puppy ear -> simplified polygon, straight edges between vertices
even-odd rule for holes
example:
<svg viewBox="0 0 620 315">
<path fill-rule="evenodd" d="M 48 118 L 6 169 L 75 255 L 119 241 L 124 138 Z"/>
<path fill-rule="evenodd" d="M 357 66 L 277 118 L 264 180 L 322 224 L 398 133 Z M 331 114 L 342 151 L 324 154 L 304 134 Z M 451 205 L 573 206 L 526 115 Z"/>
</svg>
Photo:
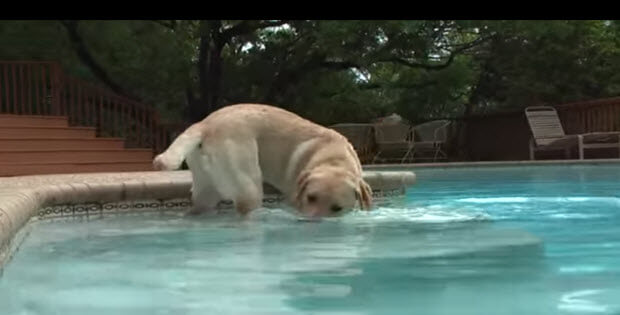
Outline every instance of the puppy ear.
<svg viewBox="0 0 620 315">
<path fill-rule="evenodd" d="M 295 202 L 300 206 L 301 206 L 301 199 L 306 188 L 309 182 L 310 172 L 308 171 L 304 171 L 298 176 L 296 184 L 297 184 L 296 191 L 294 198 Z"/>
<path fill-rule="evenodd" d="M 361 208 L 368 211 L 371 210 L 372 204 L 372 190 L 370 186 L 362 179 L 359 182 L 359 193 L 358 191 L 360 202 Z"/>
</svg>

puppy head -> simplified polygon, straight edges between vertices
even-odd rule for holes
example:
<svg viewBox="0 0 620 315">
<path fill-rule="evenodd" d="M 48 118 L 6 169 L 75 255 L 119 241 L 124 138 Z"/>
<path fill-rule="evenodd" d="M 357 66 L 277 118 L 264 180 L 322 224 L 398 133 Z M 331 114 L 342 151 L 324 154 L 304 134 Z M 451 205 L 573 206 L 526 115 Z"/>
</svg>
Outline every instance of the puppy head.
<svg viewBox="0 0 620 315">
<path fill-rule="evenodd" d="M 297 208 L 303 215 L 311 217 L 338 216 L 351 211 L 359 201 L 361 208 L 365 210 L 370 210 L 372 202 L 372 191 L 370 187 L 361 177 L 349 172 L 333 167 L 327 167 L 301 173 L 297 181 L 297 189 L 295 197 L 295 204 Z"/>
</svg>

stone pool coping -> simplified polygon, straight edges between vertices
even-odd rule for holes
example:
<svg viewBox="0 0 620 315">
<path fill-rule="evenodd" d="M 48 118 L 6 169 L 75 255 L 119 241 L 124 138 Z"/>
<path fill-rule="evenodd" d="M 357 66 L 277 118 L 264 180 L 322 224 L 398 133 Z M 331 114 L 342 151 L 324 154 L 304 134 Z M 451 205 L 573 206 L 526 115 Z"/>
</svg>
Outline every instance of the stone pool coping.
<svg viewBox="0 0 620 315">
<path fill-rule="evenodd" d="M 0 178 L 0 269 L 10 257 L 11 241 L 30 219 L 36 216 L 39 209 L 49 206 L 67 204 L 102 203 L 132 200 L 169 200 L 182 198 L 186 199 L 190 197 L 191 175 L 188 171 L 180 171 L 158 172 L 94 173 L 47 175 L 8 177 Z M 376 192 L 398 190 L 403 194 L 405 187 L 415 184 L 415 174 L 411 172 L 364 171 L 364 178 Z M 273 188 L 265 186 L 265 195 L 279 194 Z"/>
</svg>

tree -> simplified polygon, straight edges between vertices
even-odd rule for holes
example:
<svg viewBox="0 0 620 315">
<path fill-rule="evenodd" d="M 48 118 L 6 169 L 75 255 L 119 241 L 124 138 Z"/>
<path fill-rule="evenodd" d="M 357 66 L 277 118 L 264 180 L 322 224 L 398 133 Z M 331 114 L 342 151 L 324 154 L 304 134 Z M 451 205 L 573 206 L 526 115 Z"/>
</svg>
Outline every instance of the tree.
<svg viewBox="0 0 620 315">
<path fill-rule="evenodd" d="M 501 110 L 513 110 L 536 103 L 554 103 L 617 95 L 620 91 L 619 24 L 612 21 L 362 21 L 258 20 L 254 21 L 214 20 L 204 21 L 143 20 L 135 21 L 0 21 L 0 42 L 5 48 L 0 56 L 5 59 L 37 59 L 60 60 L 67 71 L 82 78 L 98 81 L 118 93 L 132 96 L 154 106 L 171 120 L 197 121 L 223 105 L 241 102 L 260 102 L 273 104 L 296 112 L 323 124 L 339 122 L 366 122 L 379 116 L 397 112 L 414 123 L 445 117 L 458 117 Z"/>
<path fill-rule="evenodd" d="M 518 109 L 535 104 L 552 104 L 613 96 L 620 93 L 617 71 L 620 70 L 620 55 L 619 34 L 613 23 L 602 21 L 494 21 L 481 23 L 478 27 L 484 31 L 496 34 L 488 45 L 481 46 L 475 57 L 479 73 L 469 104 L 474 107 L 469 112 L 486 112 L 501 109 Z"/>
</svg>

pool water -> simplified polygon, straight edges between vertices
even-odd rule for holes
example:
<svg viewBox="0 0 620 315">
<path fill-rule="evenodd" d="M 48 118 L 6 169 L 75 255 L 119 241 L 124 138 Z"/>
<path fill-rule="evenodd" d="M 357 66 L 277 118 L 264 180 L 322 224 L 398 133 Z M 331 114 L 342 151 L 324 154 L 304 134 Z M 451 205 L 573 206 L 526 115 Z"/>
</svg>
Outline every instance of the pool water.
<svg viewBox="0 0 620 315">
<path fill-rule="evenodd" d="M 619 190 L 620 166 L 604 165 L 576 166 L 559 166 L 417 169 L 418 181 L 405 196 L 378 201 L 376 211 L 351 213 L 345 217 L 313 222 L 298 221 L 293 215 L 278 209 L 262 209 L 254 212 L 249 220 L 241 222 L 232 214 L 222 214 L 195 219 L 171 214 L 112 215 L 51 222 L 37 221 L 0 279 L 0 314 L 401 314 L 620 314 L 620 194 Z"/>
</svg>

